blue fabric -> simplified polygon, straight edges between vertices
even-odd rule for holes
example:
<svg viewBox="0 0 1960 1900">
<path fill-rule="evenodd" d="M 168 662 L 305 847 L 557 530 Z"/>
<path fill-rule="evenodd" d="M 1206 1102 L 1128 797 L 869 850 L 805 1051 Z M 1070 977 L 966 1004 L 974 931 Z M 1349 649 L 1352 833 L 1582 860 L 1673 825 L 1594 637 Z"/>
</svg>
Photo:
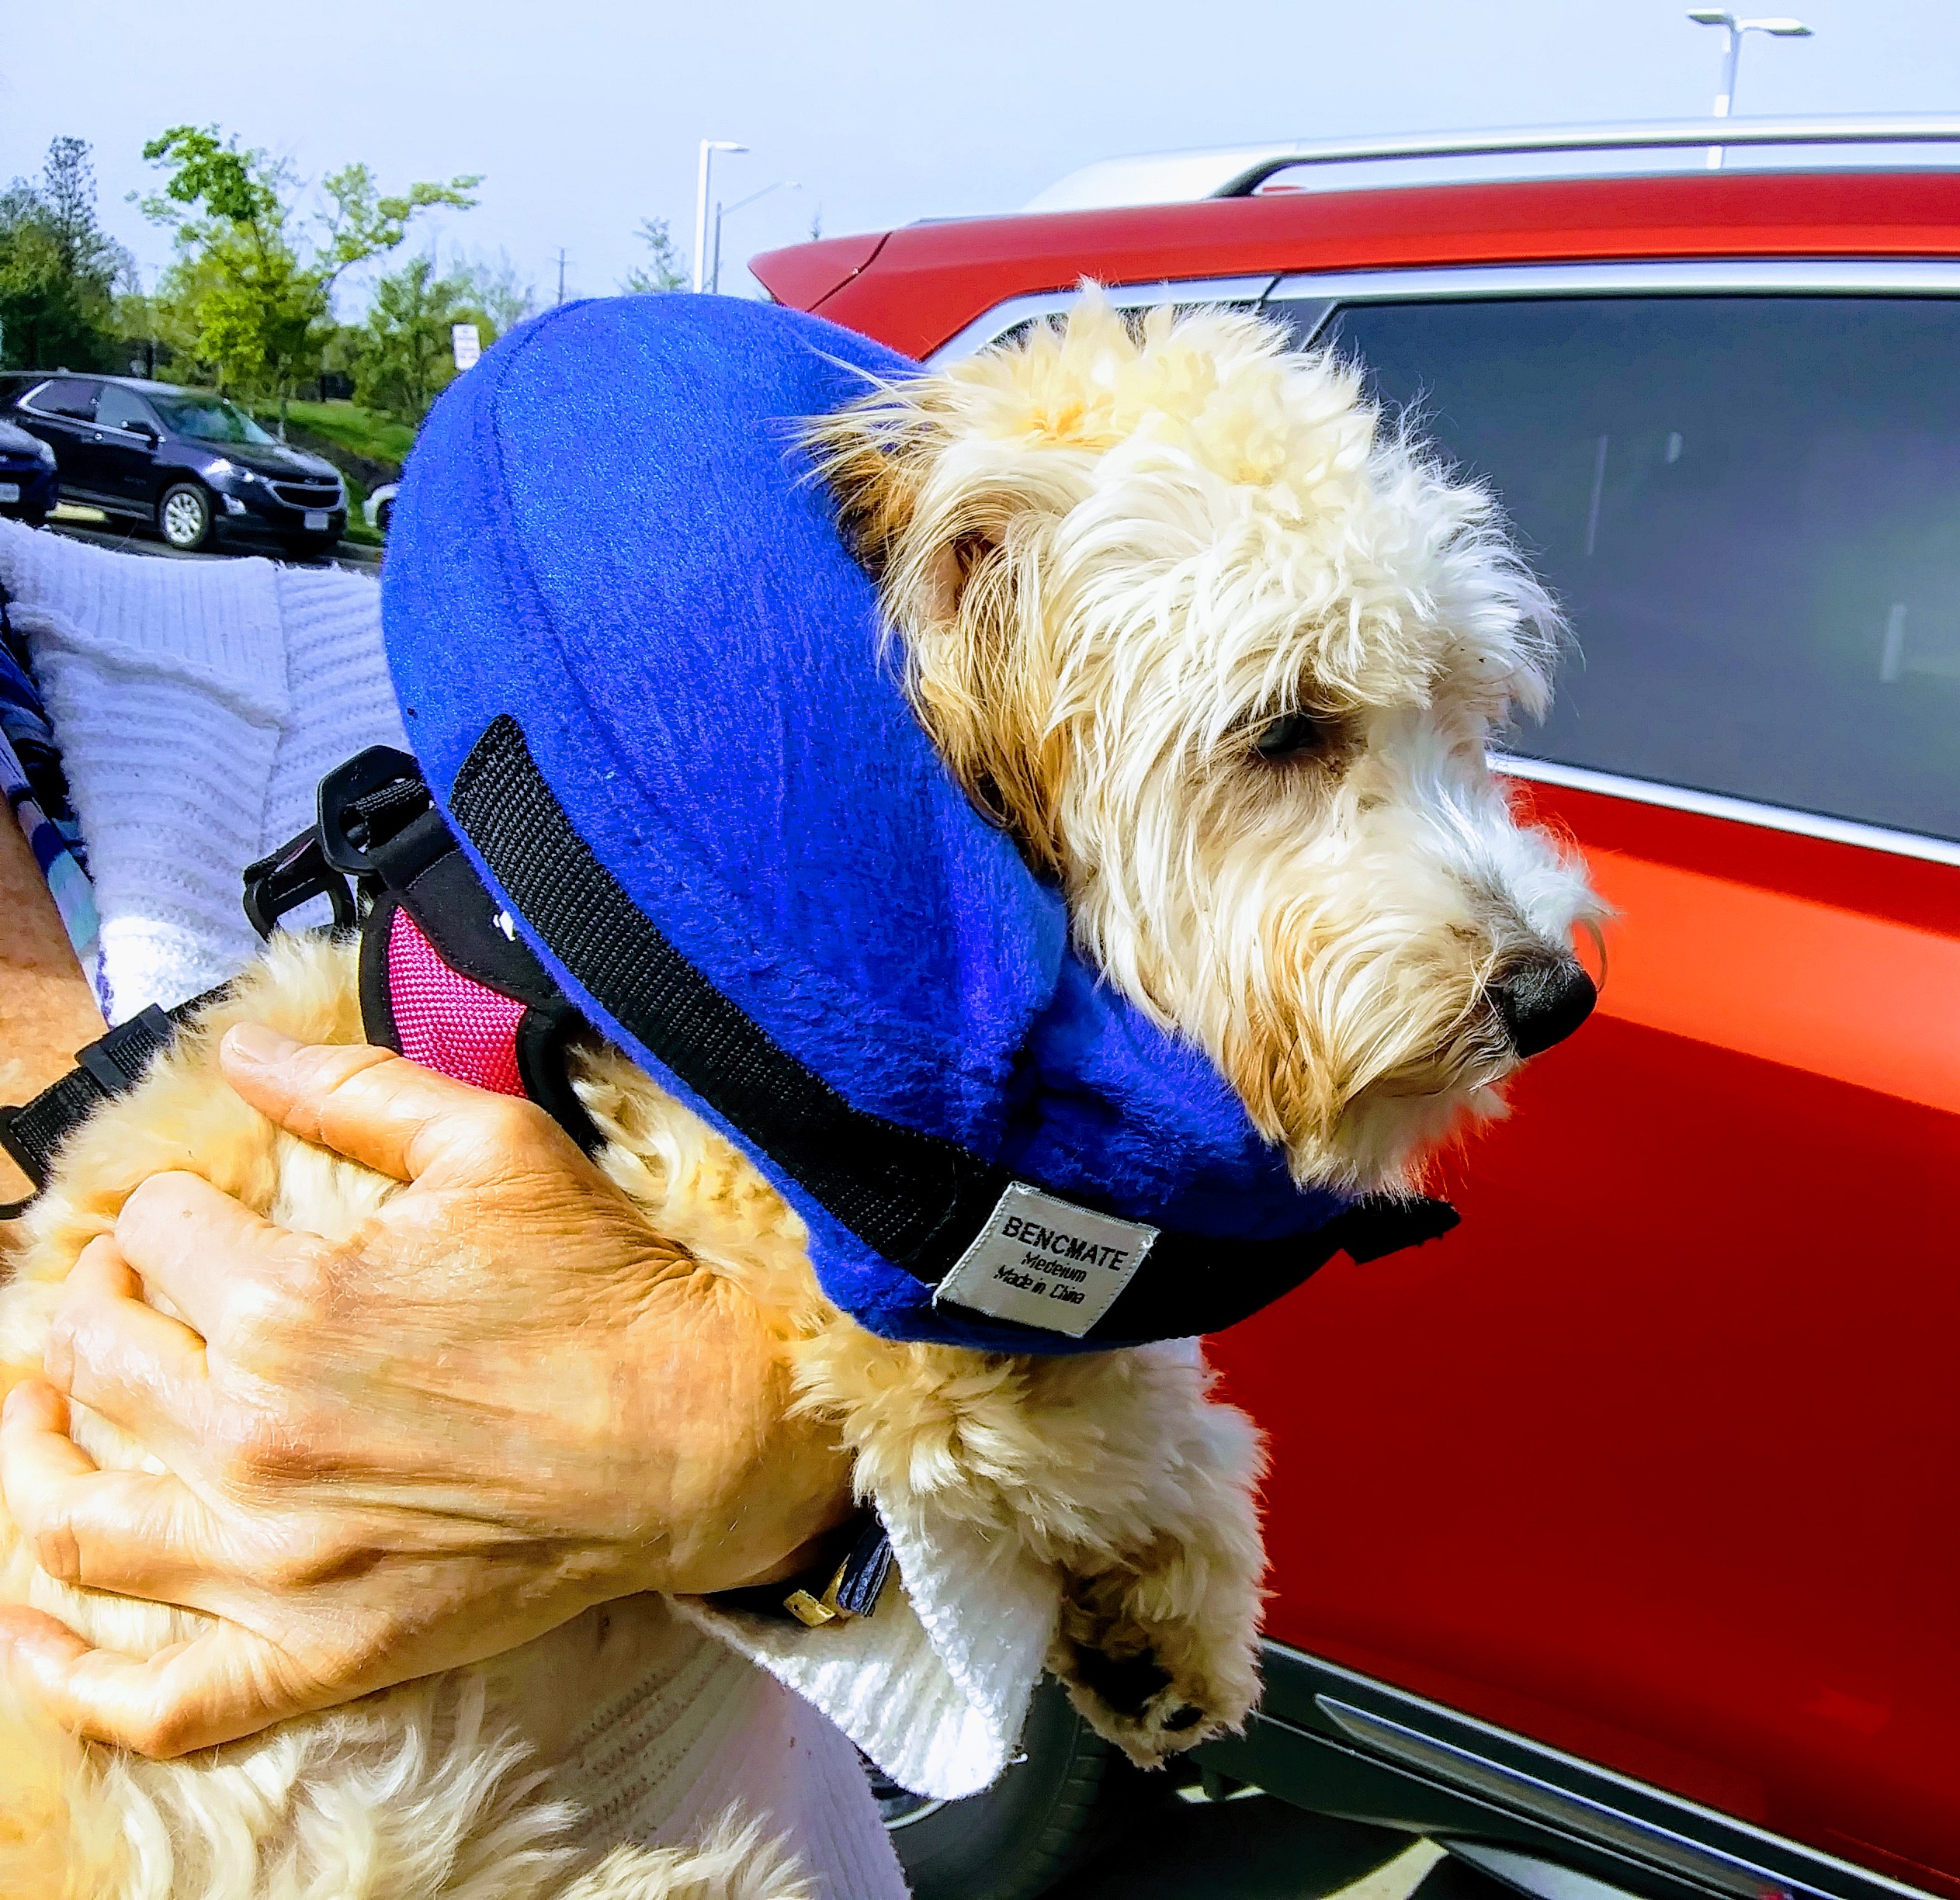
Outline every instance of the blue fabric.
<svg viewBox="0 0 1960 1900">
<path fill-rule="evenodd" d="M 962 796 L 911 713 L 881 649 L 872 587 L 841 543 L 827 496 L 796 444 L 794 424 L 917 367 L 851 333 L 775 306 L 675 295 L 569 304 L 525 327 L 450 387 L 425 424 L 397 499 L 383 579 L 384 635 L 408 733 L 439 802 L 491 719 L 513 713 L 550 788 L 587 843 L 660 931 L 771 1035 L 862 1109 L 954 1140 L 1058 1194 L 1127 1218 L 1223 1236 L 1267 1237 L 1316 1229 L 1348 1204 L 1330 1194 L 1300 1193 L 1208 1062 L 1155 1029 L 1072 954 L 1062 903 Z M 878 1333 L 1028 1350 L 1028 1334 L 932 1312 L 928 1289 L 840 1226 L 742 1134 L 709 1114 L 765 1170 L 809 1222 L 817 1275 L 832 1299 Z M 528 927 L 532 945 L 587 1014 L 692 1106 L 705 1105 L 607 1015 Z"/>
</svg>

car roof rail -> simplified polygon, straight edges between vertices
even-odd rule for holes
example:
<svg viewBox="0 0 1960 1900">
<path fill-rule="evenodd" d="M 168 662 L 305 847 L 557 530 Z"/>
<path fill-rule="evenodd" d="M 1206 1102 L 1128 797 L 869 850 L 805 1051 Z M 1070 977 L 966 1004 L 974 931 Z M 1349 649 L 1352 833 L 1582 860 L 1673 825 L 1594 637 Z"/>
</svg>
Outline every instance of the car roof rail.
<svg viewBox="0 0 1960 1900">
<path fill-rule="evenodd" d="M 1028 211 L 1062 210 L 1251 196 L 1275 174 L 1296 167 L 1362 164 L 1382 161 L 1646 152 L 1705 148 L 1804 146 L 1819 147 L 1960 143 L 1960 115 L 1885 115 L 1689 120 L 1381 135 L 1141 154 L 1092 164 L 1056 182 L 1024 207 Z"/>
</svg>

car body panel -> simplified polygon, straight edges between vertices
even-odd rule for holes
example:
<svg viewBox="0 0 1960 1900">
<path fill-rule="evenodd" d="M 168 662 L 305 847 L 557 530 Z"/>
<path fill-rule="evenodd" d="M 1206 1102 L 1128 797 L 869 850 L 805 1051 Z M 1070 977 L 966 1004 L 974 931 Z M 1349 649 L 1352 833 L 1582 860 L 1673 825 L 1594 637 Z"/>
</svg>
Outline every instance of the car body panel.
<svg viewBox="0 0 1960 1900">
<path fill-rule="evenodd" d="M 1960 1409 L 1951 1399 L 1960 1281 L 1952 1204 L 1960 1173 L 1960 847 L 1606 774 L 1536 768 L 1525 758 L 1512 779 L 1518 802 L 1577 842 L 1615 909 L 1596 1018 L 1518 1080 L 1512 1111 L 1441 1166 L 1463 1226 L 1428 1247 L 1362 1267 L 1337 1260 L 1284 1301 L 1212 1342 L 1226 1388 L 1271 1434 L 1269 1633 L 1289 1645 L 1921 1888 L 1960 1895 L 1960 1524 L 1948 1502 L 1960 1467 Z M 1084 276 L 1129 286 L 1466 265 L 1705 259 L 1951 260 L 1960 257 L 1960 175 L 1872 171 L 1591 179 L 1302 194 L 917 226 L 890 234 L 817 310 L 921 357 Z M 779 252 L 754 266 L 772 287 L 804 283 Z"/>
<path fill-rule="evenodd" d="M 18 499 L 0 501 L 0 513 L 38 521 L 59 504 L 60 487 L 57 470 L 40 457 L 39 439 L 26 431 L 0 420 L 0 483 L 18 489 Z"/>
<path fill-rule="evenodd" d="M 809 305 L 794 297 L 796 248 L 757 257 L 750 269 L 776 295 L 917 356 L 928 354 L 994 304 L 1016 295 L 1072 289 L 1084 276 L 1111 284 L 1294 272 L 1608 258 L 1752 256 L 1889 258 L 1960 255 L 1960 176 L 1951 173 L 1742 174 L 1716 172 L 1702 175 L 1402 188 L 1344 194 L 1323 192 L 913 225 L 892 232 L 846 282 Z"/>
</svg>

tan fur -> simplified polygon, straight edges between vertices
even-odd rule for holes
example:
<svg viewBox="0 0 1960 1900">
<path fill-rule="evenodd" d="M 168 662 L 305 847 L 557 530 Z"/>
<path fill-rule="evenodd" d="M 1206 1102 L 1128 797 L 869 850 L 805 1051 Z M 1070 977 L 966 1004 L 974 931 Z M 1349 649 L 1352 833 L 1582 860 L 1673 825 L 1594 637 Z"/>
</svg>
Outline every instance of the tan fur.
<svg viewBox="0 0 1960 1900">
<path fill-rule="evenodd" d="M 1212 1056 L 1303 1181 L 1398 1182 L 1508 1069 L 1482 988 L 1510 945 L 1558 942 L 1592 903 L 1576 866 L 1514 822 L 1482 759 L 1484 736 L 1512 702 L 1542 705 L 1553 615 L 1497 534 L 1489 502 L 1382 433 L 1350 373 L 1241 317 L 1151 317 L 1134 334 L 1092 300 L 1060 331 L 871 397 L 812 429 L 817 451 L 886 602 L 920 716 L 973 796 L 1064 883 L 1079 940 L 1113 984 Z M 659 1231 L 786 1317 L 799 1409 L 830 1422 L 853 1455 L 860 1494 L 1016 1540 L 1062 1584 L 1050 1660 L 1091 1722 L 1145 1765 L 1242 1721 L 1256 1694 L 1261 1442 L 1248 1420 L 1213 1399 L 1196 1353 L 1176 1344 L 1072 1357 L 1014 1357 L 872 1338 L 825 1300 L 809 1269 L 801 1222 L 743 1156 L 615 1051 L 579 1053 L 574 1079 L 605 1142 L 600 1163 Z M 73 1743 L 17 1702 L 0 1703 L 0 1892 L 25 1900 L 445 1895 L 461 1900 L 800 1900 L 797 1869 L 734 1815 L 691 1850 L 605 1850 L 544 1794 L 536 1684 L 560 1706 L 584 1652 L 575 1624 L 490 1663 L 413 1684 L 186 1762 L 148 1763 Z M 147 1076 L 72 1139 L 0 1307 L 0 1385 L 36 1370 L 60 1281 L 141 1179 L 188 1167 L 287 1226 L 343 1236 L 394 1188 L 270 1127 L 217 1078 L 216 1038 L 247 1018 L 315 1042 L 360 1038 L 350 952 L 312 938 L 279 943 Z M 0 1595 L 51 1610 L 95 1642 L 143 1655 L 195 1629 L 196 1614 L 57 1585 L 0 1518 Z M 1250 737 L 1276 715 L 1307 709 L 1327 720 L 1330 742 L 1296 767 L 1254 760 Z M 78 1407 L 76 1438 L 103 1464 L 131 1464 L 138 1449 Z"/>
</svg>

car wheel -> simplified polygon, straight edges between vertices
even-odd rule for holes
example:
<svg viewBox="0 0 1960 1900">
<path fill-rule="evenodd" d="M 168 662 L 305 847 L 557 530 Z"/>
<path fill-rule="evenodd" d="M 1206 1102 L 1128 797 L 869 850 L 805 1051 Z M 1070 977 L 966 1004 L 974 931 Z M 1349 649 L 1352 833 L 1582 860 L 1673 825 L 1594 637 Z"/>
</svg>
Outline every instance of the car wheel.
<svg viewBox="0 0 1960 1900">
<path fill-rule="evenodd" d="M 962 1801 L 934 1801 L 900 1788 L 873 1767 L 868 1770 L 885 1822 L 916 1900 L 1037 1900 L 1102 1841 L 1106 1814 L 1129 1789 L 1128 1764 L 1077 1715 L 1060 1683 L 1049 1678 L 1037 1690 L 1023 1734 L 1021 1754 L 990 1789 Z"/>
<path fill-rule="evenodd" d="M 157 525 L 161 536 L 172 547 L 190 552 L 203 546 L 210 538 L 213 515 L 209 494 L 196 484 L 178 483 L 165 490 L 157 506 Z"/>
<path fill-rule="evenodd" d="M 46 510 L 24 510 L 18 518 L 28 527 L 37 529 L 44 526 L 48 518 Z"/>
<path fill-rule="evenodd" d="M 385 536 L 390 532 L 394 504 L 393 499 L 381 501 L 376 508 L 376 525 L 378 531 Z"/>
</svg>

